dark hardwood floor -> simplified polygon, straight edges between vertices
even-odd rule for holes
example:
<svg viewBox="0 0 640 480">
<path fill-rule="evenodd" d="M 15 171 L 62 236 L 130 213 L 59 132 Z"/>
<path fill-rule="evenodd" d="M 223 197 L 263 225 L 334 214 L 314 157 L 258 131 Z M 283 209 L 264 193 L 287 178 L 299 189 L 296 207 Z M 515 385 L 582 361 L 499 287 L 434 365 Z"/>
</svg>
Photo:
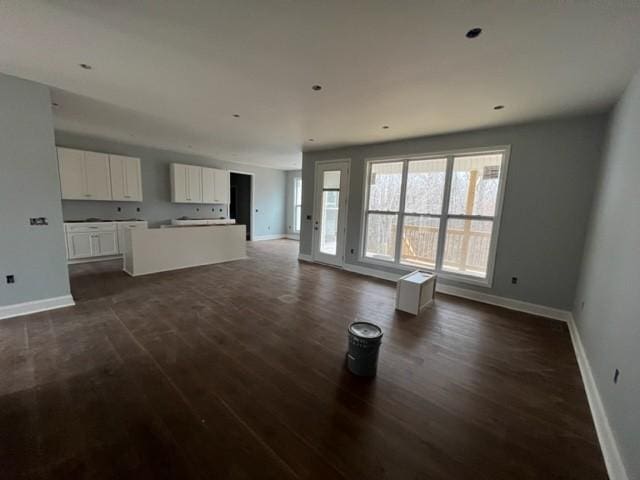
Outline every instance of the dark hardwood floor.
<svg viewBox="0 0 640 480">
<path fill-rule="evenodd" d="M 248 260 L 134 278 L 121 273 L 117 262 L 90 263 L 70 268 L 75 307 L 0 321 L 0 473 L 1 478 L 119 479 L 294 479 L 600 479 L 607 478 L 567 327 L 562 323 L 442 295 L 437 296 L 435 305 L 416 317 L 394 311 L 394 284 L 296 260 L 298 243 L 284 240 L 250 245 Z M 385 329 L 377 378 L 370 380 L 353 377 L 344 368 L 347 324 L 357 319 L 375 322 Z"/>
</svg>

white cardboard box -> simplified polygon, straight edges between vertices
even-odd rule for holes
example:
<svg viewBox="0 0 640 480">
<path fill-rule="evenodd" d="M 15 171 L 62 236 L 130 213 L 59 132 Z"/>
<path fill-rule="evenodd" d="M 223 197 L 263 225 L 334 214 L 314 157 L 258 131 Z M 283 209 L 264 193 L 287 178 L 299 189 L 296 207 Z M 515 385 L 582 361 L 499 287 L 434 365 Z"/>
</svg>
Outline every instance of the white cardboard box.
<svg viewBox="0 0 640 480">
<path fill-rule="evenodd" d="M 433 302 L 437 276 L 433 274 L 417 270 L 400 278 L 397 283 L 396 304 L 396 309 L 417 315 L 424 308 Z"/>
</svg>

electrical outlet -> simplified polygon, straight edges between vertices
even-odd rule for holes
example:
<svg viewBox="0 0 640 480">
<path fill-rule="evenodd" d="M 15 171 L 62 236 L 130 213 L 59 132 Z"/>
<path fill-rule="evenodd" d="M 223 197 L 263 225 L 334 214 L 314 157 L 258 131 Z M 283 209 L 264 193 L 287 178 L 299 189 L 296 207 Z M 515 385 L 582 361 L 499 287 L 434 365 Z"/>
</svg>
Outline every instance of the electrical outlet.
<svg viewBox="0 0 640 480">
<path fill-rule="evenodd" d="M 122 208 L 121 207 L 117 207 L 117 211 L 120 212 L 122 211 Z"/>
<path fill-rule="evenodd" d="M 518 277 L 512 277 L 511 279 L 511 283 L 513 284 L 517 284 L 518 282 Z"/>
<path fill-rule="evenodd" d="M 46 217 L 33 217 L 29 219 L 29 221 L 31 226 L 44 226 L 48 225 L 48 222 Z"/>
<path fill-rule="evenodd" d="M 616 368 L 614 374 L 613 380 L 614 384 L 617 384 L 619 377 L 619 373 L 620 375 L 619 369 Z"/>
<path fill-rule="evenodd" d="M 137 207 L 136 210 L 138 212 L 142 211 L 141 210 L 140 207 Z"/>
<path fill-rule="evenodd" d="M 9 284 L 14 284 L 15 282 L 15 276 L 11 274 L 6 276 L 6 283 Z"/>
<path fill-rule="evenodd" d="M 355 253 L 355 249 L 351 248 L 353 249 L 350 249 L 350 253 L 353 254 Z"/>
<path fill-rule="evenodd" d="M 201 210 L 198 208 L 196 208 L 196 212 L 199 212 Z"/>
</svg>

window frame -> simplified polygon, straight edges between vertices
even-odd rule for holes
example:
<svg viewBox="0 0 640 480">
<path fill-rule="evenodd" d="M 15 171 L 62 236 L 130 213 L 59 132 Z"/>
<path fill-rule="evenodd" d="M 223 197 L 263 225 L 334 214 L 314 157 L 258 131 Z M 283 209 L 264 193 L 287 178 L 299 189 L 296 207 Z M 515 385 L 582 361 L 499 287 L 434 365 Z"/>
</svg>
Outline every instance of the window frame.
<svg viewBox="0 0 640 480">
<path fill-rule="evenodd" d="M 295 234 L 300 234 L 302 221 L 302 179 L 301 175 L 293 176 L 293 221 L 293 225 L 292 229 Z M 296 213 L 298 209 L 300 210 L 299 223 L 300 224 L 296 225 Z M 300 191 L 300 197 L 301 203 L 297 205 L 296 201 L 298 196 L 298 188 Z"/>
<path fill-rule="evenodd" d="M 364 263 L 407 271 L 419 270 L 436 273 L 439 277 L 444 279 L 486 287 L 492 287 L 493 281 L 498 240 L 503 208 L 511 146 L 507 144 L 487 147 L 461 149 L 415 154 L 365 158 L 365 169 L 363 181 L 363 191 L 360 239 L 358 261 Z M 378 212 L 368 210 L 371 166 L 376 163 L 389 163 L 403 161 L 402 178 L 396 235 L 395 255 L 394 261 L 367 257 L 365 252 L 368 221 L 368 214 Z M 501 153 L 503 157 L 496 201 L 496 208 L 494 217 L 452 214 L 448 214 L 455 156 L 483 155 L 493 153 Z M 485 278 L 442 270 L 447 224 L 450 219 L 492 220 L 493 224 Z M 441 214 L 437 215 L 405 213 L 405 208 L 408 168 L 408 162 L 418 160 L 441 159 L 446 157 L 446 171 Z M 402 235 L 405 216 L 421 216 L 440 219 L 435 269 L 401 263 Z"/>
</svg>

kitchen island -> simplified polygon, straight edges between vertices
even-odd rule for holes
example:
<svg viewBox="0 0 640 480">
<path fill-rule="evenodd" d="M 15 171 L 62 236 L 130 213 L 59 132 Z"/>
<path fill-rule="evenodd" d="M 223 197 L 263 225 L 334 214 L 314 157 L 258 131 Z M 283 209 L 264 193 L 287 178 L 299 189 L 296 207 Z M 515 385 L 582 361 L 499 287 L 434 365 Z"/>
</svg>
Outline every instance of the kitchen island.
<svg viewBox="0 0 640 480">
<path fill-rule="evenodd" d="M 247 258 L 246 253 L 246 230 L 244 225 L 218 225 L 214 226 L 201 226 L 168 228 L 130 229 L 126 232 L 123 253 L 124 257 L 123 270 L 131 276 L 137 276 L 166 271 L 243 259 Z"/>
</svg>

